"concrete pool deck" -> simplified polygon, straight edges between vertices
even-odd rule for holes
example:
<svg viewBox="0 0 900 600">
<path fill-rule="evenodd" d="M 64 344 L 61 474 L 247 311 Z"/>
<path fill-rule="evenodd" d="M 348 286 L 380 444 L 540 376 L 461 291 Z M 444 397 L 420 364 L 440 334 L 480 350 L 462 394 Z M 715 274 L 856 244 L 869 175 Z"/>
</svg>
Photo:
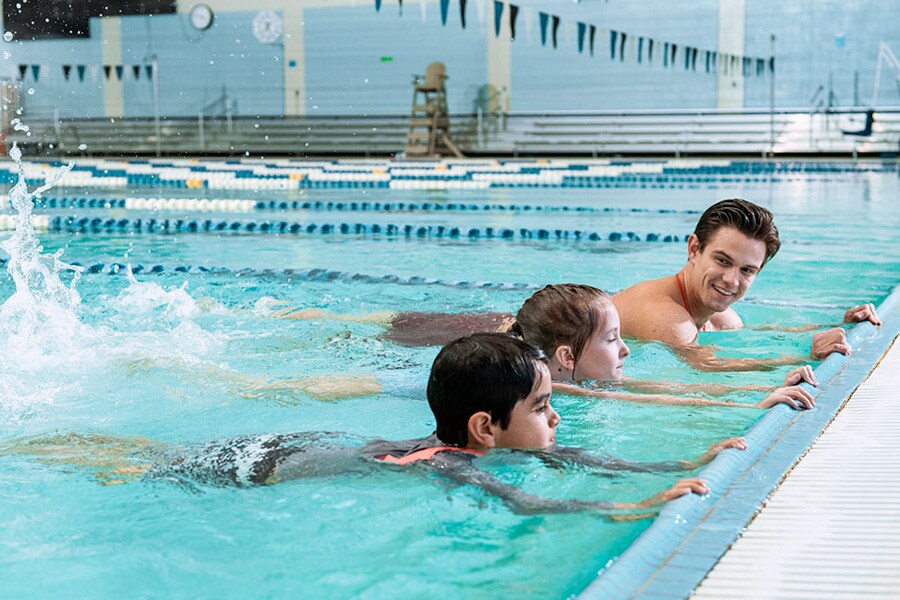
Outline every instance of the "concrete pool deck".
<svg viewBox="0 0 900 600">
<path fill-rule="evenodd" d="M 857 388 L 843 409 L 783 482 L 744 533 L 707 576 L 692 597 L 702 599 L 745 597 L 754 598 L 846 598 L 862 596 L 873 598 L 900 598 L 900 478 L 896 477 L 900 455 L 900 342 L 896 338 L 891 348 L 864 383 Z"/>
<path fill-rule="evenodd" d="M 794 597 L 795 587 L 783 593 L 750 588 L 750 582 L 763 586 L 770 577 L 768 556 L 785 552 L 781 559 L 785 585 L 793 585 L 798 573 L 809 572 L 807 597 L 820 597 L 830 589 L 836 590 L 836 597 L 847 597 L 852 587 L 829 586 L 830 582 L 841 581 L 849 566 L 822 560 L 824 542 L 812 540 L 815 550 L 791 551 L 791 543 L 801 543 L 799 533 L 815 536 L 817 525 L 790 526 L 771 525 L 745 558 L 728 559 L 732 578 L 720 584 L 714 567 L 730 549 L 735 542 L 773 492 L 795 475 L 791 470 L 806 455 L 813 465 L 835 461 L 834 470 L 819 470 L 816 482 L 803 476 L 787 490 L 789 504 L 808 519 L 820 514 L 824 520 L 818 530 L 832 526 L 826 537 L 840 548 L 840 556 L 865 556 L 865 552 L 900 555 L 900 526 L 896 517 L 900 510 L 895 457 L 900 451 L 895 425 L 900 424 L 900 403 L 894 390 L 900 367 L 900 351 L 887 354 L 900 331 L 900 285 L 878 308 L 885 325 L 857 324 L 847 334 L 854 353 L 850 357 L 831 355 L 815 371 L 821 387 L 815 390 L 817 409 L 801 412 L 782 407 L 771 408 L 746 434 L 749 447 L 745 452 L 724 452 L 699 474 L 709 482 L 712 493 L 703 497 L 692 495 L 668 503 L 648 530 L 586 588 L 580 598 L 685 598 L 691 595 L 712 571 L 707 587 L 711 594 L 727 593 L 730 597 Z M 845 412 L 853 395 L 878 393 L 874 408 L 871 400 L 856 402 L 866 407 L 884 438 L 884 451 L 866 446 L 875 443 L 876 427 L 869 432 L 854 415 L 860 411 Z M 832 434 L 809 452 L 814 443 L 829 426 L 835 429 L 850 450 L 838 449 L 821 459 L 815 457 L 834 444 Z M 884 586 L 897 584 L 896 568 L 884 570 L 884 561 L 873 561 L 872 566 L 882 565 L 880 582 L 895 578 L 877 589 L 865 584 L 858 592 L 871 590 L 874 596 L 889 594 Z M 829 524 L 825 506 L 852 508 L 852 520 Z M 848 475 L 840 474 L 851 454 L 860 460 L 870 460 L 864 467 L 847 462 Z M 892 514 L 894 536 L 887 535 Z M 866 538 L 872 527 L 877 535 Z M 860 387 L 869 378 L 874 384 Z"/>
</svg>

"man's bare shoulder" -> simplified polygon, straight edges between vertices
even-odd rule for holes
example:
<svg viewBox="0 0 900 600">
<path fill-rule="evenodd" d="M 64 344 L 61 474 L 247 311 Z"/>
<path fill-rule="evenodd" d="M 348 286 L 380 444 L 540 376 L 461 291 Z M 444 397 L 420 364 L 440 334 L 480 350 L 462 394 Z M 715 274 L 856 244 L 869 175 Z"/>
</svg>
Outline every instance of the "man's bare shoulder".
<svg viewBox="0 0 900 600">
<path fill-rule="evenodd" d="M 657 340 L 674 345 L 684 345 L 692 343 L 696 339 L 697 329 L 689 314 L 673 295 L 672 277 L 668 277 L 639 283 L 620 292 L 612 297 L 620 317 L 622 335 L 629 337 Z"/>
<path fill-rule="evenodd" d="M 722 312 L 714 314 L 710 319 L 711 324 L 716 331 L 739 329 L 743 327 L 743 322 L 739 315 L 730 307 L 728 309 Z"/>
</svg>

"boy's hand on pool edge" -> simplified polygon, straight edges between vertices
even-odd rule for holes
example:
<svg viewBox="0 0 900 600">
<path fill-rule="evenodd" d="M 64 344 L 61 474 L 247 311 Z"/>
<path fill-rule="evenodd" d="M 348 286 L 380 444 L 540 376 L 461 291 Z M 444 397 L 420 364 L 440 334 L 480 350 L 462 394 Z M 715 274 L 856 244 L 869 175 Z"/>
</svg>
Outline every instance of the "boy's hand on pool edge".
<svg viewBox="0 0 900 600">
<path fill-rule="evenodd" d="M 735 449 L 743 451 L 747 449 L 747 444 L 745 438 L 740 437 L 726 439 L 712 444 L 707 451 L 692 463 L 686 463 L 691 466 L 687 468 L 695 468 L 707 464 L 721 452 L 726 449 Z"/>
<path fill-rule="evenodd" d="M 783 385 L 786 386 L 790 386 L 797 385 L 802 382 L 806 382 L 815 387 L 818 387 L 819 383 L 816 378 L 813 369 L 808 365 L 807 365 L 793 369 L 787 373 Z"/>
<path fill-rule="evenodd" d="M 852 323 L 868 321 L 877 326 L 881 326 L 883 323 L 878 316 L 873 304 L 869 303 L 860 305 L 847 310 L 844 316 L 844 323 Z"/>
<path fill-rule="evenodd" d="M 696 493 L 702 495 L 709 493 L 709 488 L 704 480 L 697 478 L 687 478 L 679 481 L 670 488 L 643 501 L 637 504 L 637 507 L 643 508 L 655 506 L 678 498 L 692 493 Z"/>
<path fill-rule="evenodd" d="M 756 408 L 767 409 L 777 404 L 786 404 L 792 408 L 798 410 L 815 408 L 815 401 L 812 395 L 807 391 L 798 385 L 776 388 L 772 393 L 756 405 Z"/>
</svg>

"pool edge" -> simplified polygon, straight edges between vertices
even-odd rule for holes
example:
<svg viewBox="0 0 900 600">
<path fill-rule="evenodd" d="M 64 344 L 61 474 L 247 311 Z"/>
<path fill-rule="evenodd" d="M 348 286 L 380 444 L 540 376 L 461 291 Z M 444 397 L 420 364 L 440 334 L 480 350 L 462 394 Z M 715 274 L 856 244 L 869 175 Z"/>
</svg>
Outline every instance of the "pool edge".
<svg viewBox="0 0 900 600">
<path fill-rule="evenodd" d="M 816 375 L 822 386 L 818 393 L 816 410 L 805 412 L 794 411 L 782 405 L 769 410 L 746 434 L 749 447 L 746 452 L 724 452 L 699 473 L 710 485 L 712 492 L 706 497 L 688 496 L 669 503 L 646 531 L 620 556 L 578 595 L 582 599 L 628 598 L 643 596 L 685 598 L 698 586 L 758 512 L 759 508 L 839 411 L 852 393 L 876 365 L 900 330 L 900 286 L 896 286 L 878 308 L 884 324 L 879 328 L 867 323 L 857 324 L 848 331 L 848 341 L 855 350 L 851 356 L 832 354 L 817 367 Z"/>
</svg>

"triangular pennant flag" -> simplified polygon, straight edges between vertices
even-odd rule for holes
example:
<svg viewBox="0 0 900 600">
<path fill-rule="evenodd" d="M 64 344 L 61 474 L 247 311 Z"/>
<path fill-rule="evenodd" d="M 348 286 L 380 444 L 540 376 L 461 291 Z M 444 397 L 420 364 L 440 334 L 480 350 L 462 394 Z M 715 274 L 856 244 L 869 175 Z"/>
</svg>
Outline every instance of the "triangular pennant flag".
<svg viewBox="0 0 900 600">
<path fill-rule="evenodd" d="M 466 27 L 466 12 L 467 0 L 460 0 L 460 19 L 462 28 L 465 29 Z M 421 4 L 425 4 L 423 1 Z"/>
<path fill-rule="evenodd" d="M 449 4 L 449 0 L 440 0 L 440 10 L 441 20 L 442 26 L 446 26 L 448 16 Z"/>
<path fill-rule="evenodd" d="M 148 79 L 152 79 L 153 77 L 153 68 L 152 64 L 148 64 L 150 65 L 145 65 L 145 70 L 146 78 Z"/>
<path fill-rule="evenodd" d="M 519 10 L 518 6 L 511 4 L 509 5 L 510 13 L 509 11 L 510 19 L 510 36 L 511 40 L 515 40 L 516 36 L 516 22 Z"/>
<path fill-rule="evenodd" d="M 674 44 L 671 44 L 671 54 L 670 61 L 674 68 L 677 52 L 677 44 L 672 43 Z"/>
<path fill-rule="evenodd" d="M 652 38 L 648 40 L 648 62 L 652 63 L 653 59 L 654 40 Z"/>
<path fill-rule="evenodd" d="M 684 53 L 685 57 L 684 64 L 684 68 L 685 70 L 689 70 L 690 66 L 690 59 L 691 53 L 692 51 L 690 47 L 686 47 Z"/>
<path fill-rule="evenodd" d="M 591 56 L 595 55 L 594 54 L 594 49 L 596 30 L 596 25 L 590 25 L 589 30 L 589 51 Z"/>
<path fill-rule="evenodd" d="M 532 45 L 533 41 L 534 9 L 529 7 L 522 8 L 525 27 L 526 40 L 529 45 Z"/>
<path fill-rule="evenodd" d="M 670 42 L 664 42 L 663 53 L 663 67 L 668 67 L 670 48 Z"/>
<path fill-rule="evenodd" d="M 379 11 L 380 11 L 382 0 L 375 0 L 375 6 L 376 12 Z"/>
<path fill-rule="evenodd" d="M 757 58 L 756 61 L 756 76 L 760 76 L 764 74 L 765 68 L 765 62 L 763 59 Z"/>
<path fill-rule="evenodd" d="M 692 59 L 691 66 L 693 71 L 696 71 L 696 67 L 697 59 L 699 51 L 697 48 L 693 48 L 692 53 Z"/>
<path fill-rule="evenodd" d="M 643 48 L 644 42 L 644 36 L 639 36 L 637 44 L 637 61 L 639 64 L 642 63 Z"/>
<path fill-rule="evenodd" d="M 115 65 L 115 71 L 117 80 L 120 81 L 122 80 L 124 71 L 124 66 L 122 65 Z"/>
<path fill-rule="evenodd" d="M 24 64 L 20 64 L 18 65 L 19 77 L 20 79 L 24 79 L 28 70 L 28 65 Z"/>
<path fill-rule="evenodd" d="M 104 65 L 103 68 L 106 80 L 109 80 L 111 75 L 111 66 L 109 65 Z"/>
<path fill-rule="evenodd" d="M 549 15 L 544 12 L 539 12 L 539 22 L 541 38 L 541 42 L 542 46 L 546 46 L 546 41 L 547 27 L 549 19 Z"/>
<path fill-rule="evenodd" d="M 618 31 L 614 30 L 610 30 L 610 60 L 614 60 L 616 55 L 616 50 L 618 38 Z"/>
<path fill-rule="evenodd" d="M 717 72 L 718 70 L 718 52 L 713 52 L 711 58 L 711 71 L 713 72 Z"/>
<path fill-rule="evenodd" d="M 427 7 L 428 3 L 423 0 L 419 2 L 421 14 L 422 22 L 423 24 L 427 22 Z"/>
<path fill-rule="evenodd" d="M 69 80 L 72 69 L 72 65 L 63 65 L 62 68 L 64 78 L 67 82 Z"/>
<path fill-rule="evenodd" d="M 553 15 L 552 18 L 552 30 L 551 28 L 552 36 L 552 43 L 554 50 L 558 45 L 558 31 L 560 23 L 560 17 Z"/>
<path fill-rule="evenodd" d="M 76 71 L 79 81 L 82 82 L 84 81 L 86 66 L 82 64 L 80 64 L 76 66 Z"/>
<path fill-rule="evenodd" d="M 132 65 L 132 70 L 135 81 L 140 79 L 140 69 L 141 71 L 140 65 Z"/>
<path fill-rule="evenodd" d="M 402 18 L 403 12 L 403 0 L 398 0 L 399 12 L 399 14 Z"/>
<path fill-rule="evenodd" d="M 41 65 L 31 65 L 31 70 L 32 76 L 35 81 L 39 80 L 40 71 L 41 69 Z"/>
<path fill-rule="evenodd" d="M 773 55 L 769 60 L 769 69 L 771 73 L 775 73 L 775 58 Z"/>
<path fill-rule="evenodd" d="M 498 0 L 494 0 L 494 22 L 495 36 L 499 37 L 501 26 L 501 20 L 504 6 L 502 2 Z"/>
<path fill-rule="evenodd" d="M 620 32 L 620 51 L 619 53 L 620 61 L 624 61 L 624 53 L 627 34 L 623 32 Z"/>
<path fill-rule="evenodd" d="M 577 38 L 578 52 L 579 54 L 583 53 L 584 43 L 584 39 L 587 28 L 586 24 L 582 22 L 577 22 Z"/>
</svg>

